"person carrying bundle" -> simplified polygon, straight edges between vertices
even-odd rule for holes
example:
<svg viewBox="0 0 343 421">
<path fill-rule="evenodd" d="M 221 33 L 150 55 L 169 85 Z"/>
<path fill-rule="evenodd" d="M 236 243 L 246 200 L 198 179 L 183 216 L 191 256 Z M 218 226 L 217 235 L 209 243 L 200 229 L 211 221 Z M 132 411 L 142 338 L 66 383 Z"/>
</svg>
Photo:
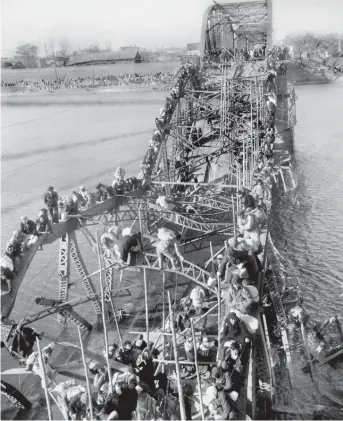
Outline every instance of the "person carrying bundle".
<svg viewBox="0 0 343 421">
<path fill-rule="evenodd" d="M 159 261 L 160 270 L 164 268 L 164 257 L 168 258 L 172 264 L 172 269 L 177 270 L 174 261 L 175 253 L 181 262 L 185 259 L 184 258 L 179 249 L 179 242 L 181 238 L 180 234 L 176 235 L 173 231 L 165 228 L 161 228 L 158 233 L 158 237 L 160 241 L 156 247 L 156 251 Z"/>
<path fill-rule="evenodd" d="M 231 410 L 229 402 L 223 390 L 220 390 L 216 385 L 210 385 L 206 391 L 205 402 L 207 405 L 211 415 L 210 415 L 212 419 L 217 420 L 226 420 L 230 419 L 230 414 Z"/>
<path fill-rule="evenodd" d="M 118 242 L 121 237 L 122 230 L 117 226 L 114 226 L 109 229 L 107 233 L 104 233 L 101 237 L 100 241 L 104 251 L 104 258 L 108 260 L 114 260 L 117 258 L 117 254 L 115 250 L 116 245 L 117 246 Z"/>
<path fill-rule="evenodd" d="M 29 220 L 27 216 L 23 216 L 21 219 L 21 233 L 24 241 L 27 248 L 29 248 L 37 242 L 38 238 L 38 234 L 36 228 L 36 224 L 31 220 Z"/>
<path fill-rule="evenodd" d="M 258 227 L 258 223 L 253 213 L 252 214 L 253 208 L 245 208 L 244 217 L 240 224 L 240 228 L 243 232 L 243 248 L 246 250 L 252 249 L 251 250 L 255 251 L 260 248 L 261 244 L 260 237 L 260 232 Z"/>
</svg>

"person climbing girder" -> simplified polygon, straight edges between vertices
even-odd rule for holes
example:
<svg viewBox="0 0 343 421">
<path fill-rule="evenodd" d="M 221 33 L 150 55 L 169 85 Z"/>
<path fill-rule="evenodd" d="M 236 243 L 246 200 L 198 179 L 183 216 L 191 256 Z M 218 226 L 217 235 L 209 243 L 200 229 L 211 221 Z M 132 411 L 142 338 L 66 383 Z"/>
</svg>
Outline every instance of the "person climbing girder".
<svg viewBox="0 0 343 421">
<path fill-rule="evenodd" d="M 185 259 L 184 258 L 179 249 L 179 243 L 181 238 L 180 234 L 176 235 L 173 231 L 163 228 L 159 230 L 158 237 L 160 240 L 156 247 L 156 251 L 159 261 L 160 270 L 164 267 L 164 257 L 168 258 L 172 264 L 173 270 L 177 270 L 174 260 L 176 254 L 181 262 Z"/>
</svg>

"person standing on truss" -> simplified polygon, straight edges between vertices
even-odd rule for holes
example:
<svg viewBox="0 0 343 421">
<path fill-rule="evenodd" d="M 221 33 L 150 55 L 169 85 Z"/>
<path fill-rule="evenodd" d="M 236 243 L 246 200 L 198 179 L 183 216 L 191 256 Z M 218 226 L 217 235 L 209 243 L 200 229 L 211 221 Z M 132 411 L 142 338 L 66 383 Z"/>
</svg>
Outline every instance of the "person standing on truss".
<svg viewBox="0 0 343 421">
<path fill-rule="evenodd" d="M 53 223 L 58 223 L 58 193 L 55 191 L 53 186 L 49 186 L 51 187 L 48 187 L 47 191 L 44 195 L 44 203 L 46 204 L 52 219 Z"/>
<path fill-rule="evenodd" d="M 177 270 L 174 260 L 176 254 L 180 261 L 184 261 L 184 258 L 179 249 L 179 243 L 181 238 L 180 234 L 176 235 L 173 231 L 163 228 L 159 230 L 158 237 L 160 240 L 156 247 L 156 252 L 158 257 L 160 270 L 165 267 L 164 257 L 168 258 L 172 264 L 172 269 Z"/>
</svg>

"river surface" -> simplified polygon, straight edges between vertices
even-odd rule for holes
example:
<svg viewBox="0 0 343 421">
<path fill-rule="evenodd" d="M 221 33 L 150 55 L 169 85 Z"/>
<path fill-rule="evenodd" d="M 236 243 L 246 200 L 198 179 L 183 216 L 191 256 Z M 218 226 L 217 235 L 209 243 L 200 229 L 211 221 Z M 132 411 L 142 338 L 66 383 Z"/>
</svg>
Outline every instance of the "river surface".
<svg viewBox="0 0 343 421">
<path fill-rule="evenodd" d="M 140 162 L 149 142 L 155 118 L 163 105 L 166 94 L 161 92 L 83 93 L 16 96 L 2 98 L 2 123 L 1 244 L 2 250 L 13 229 L 19 228 L 20 217 L 26 215 L 34 220 L 43 204 L 43 193 L 50 184 L 60 193 L 65 195 L 82 184 L 92 189 L 97 182 L 111 183 L 114 171 L 118 165 L 125 167 L 127 175 L 138 175 Z M 342 121 L 343 99 L 343 84 L 296 87 L 298 124 L 295 130 L 296 166 L 300 181 L 298 204 L 284 199 L 279 204 L 279 215 L 275 223 L 276 231 L 274 238 L 275 245 L 283 256 L 288 273 L 287 282 L 300 285 L 304 298 L 304 306 L 314 320 L 320 320 L 338 313 L 343 314 L 343 262 L 342 255 L 343 233 L 343 190 L 343 126 Z M 10 318 L 17 320 L 39 309 L 32 304 L 35 296 L 56 297 L 58 287 L 58 244 L 54 243 L 37 254 L 25 278 Z M 343 419 L 343 410 L 333 402 L 343 399 L 343 367 L 341 363 L 331 366 L 322 366 L 318 372 L 319 391 L 314 389 L 309 377 L 298 372 L 305 359 L 299 347 L 295 346 L 293 357 L 296 402 L 323 403 L 329 408 L 331 418 Z M 61 329 L 54 316 L 36 323 L 37 330 L 58 334 Z M 89 271 L 96 270 L 97 261 L 82 236 L 79 240 Z M 11 418 L 13 414 L 6 399 L 2 399 L 2 418 Z M 79 309 L 91 323 L 96 320 L 90 306 Z M 14 366 L 7 354 L 2 352 L 2 366 Z M 23 379 L 17 376 L 8 376 L 8 381 L 18 386 Z M 72 298 L 79 294 L 78 285 L 71 293 Z M 332 327 L 332 334 L 337 336 Z"/>
</svg>

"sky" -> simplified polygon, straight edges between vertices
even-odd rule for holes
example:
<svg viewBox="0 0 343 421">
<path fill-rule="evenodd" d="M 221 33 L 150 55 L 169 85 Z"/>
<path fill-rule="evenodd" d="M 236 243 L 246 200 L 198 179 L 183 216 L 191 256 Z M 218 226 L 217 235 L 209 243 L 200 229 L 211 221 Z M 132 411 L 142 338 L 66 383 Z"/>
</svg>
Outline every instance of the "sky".
<svg viewBox="0 0 343 421">
<path fill-rule="evenodd" d="M 60 39 L 64 37 L 69 39 L 74 50 L 94 44 L 105 47 L 106 41 L 110 39 L 113 51 L 124 45 L 134 45 L 151 49 L 174 46 L 183 47 L 190 42 L 199 42 L 203 13 L 209 5 L 214 3 L 210 0 L 42 0 L 1 0 L 1 56 L 11 56 L 18 45 L 25 43 L 35 43 L 40 49 L 40 53 L 44 56 L 44 44 L 48 49 L 54 44 L 57 51 Z M 330 32 L 343 32 L 343 0 L 273 0 L 273 31 L 274 42 L 282 39 L 286 33 L 303 31 Z M 222 0 L 217 0 L 218 3 L 226 3 Z"/>
</svg>

